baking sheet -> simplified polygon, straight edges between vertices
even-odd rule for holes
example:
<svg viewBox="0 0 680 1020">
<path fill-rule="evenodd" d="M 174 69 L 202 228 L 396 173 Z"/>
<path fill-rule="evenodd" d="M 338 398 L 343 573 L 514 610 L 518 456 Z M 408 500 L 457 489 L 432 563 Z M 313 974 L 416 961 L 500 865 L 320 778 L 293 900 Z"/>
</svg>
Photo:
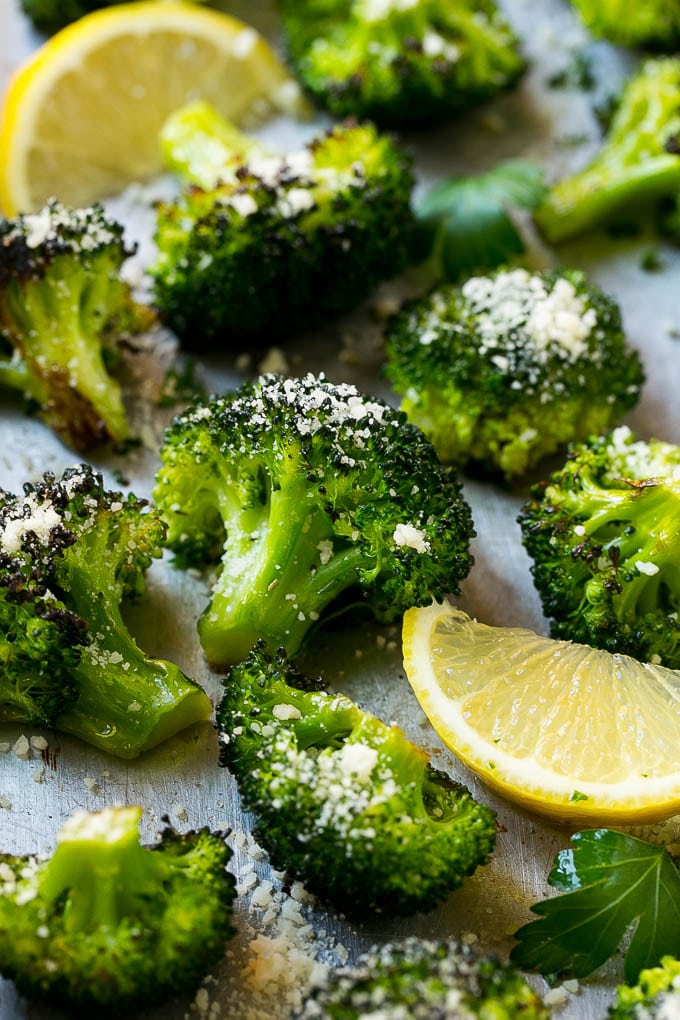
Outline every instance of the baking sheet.
<svg viewBox="0 0 680 1020">
<path fill-rule="evenodd" d="M 395 935 L 458 936 L 504 955 L 510 949 L 512 932 L 529 917 L 528 905 L 546 894 L 545 881 L 554 852 L 568 843 L 568 830 L 556 829 L 496 798 L 443 748 L 417 706 L 402 671 L 397 630 L 347 621 L 320 635 L 309 664 L 384 719 L 398 721 L 413 740 L 433 751 L 436 765 L 447 770 L 498 811 L 500 834 L 494 858 L 434 913 L 389 923 L 376 918 L 359 925 L 288 896 L 248 838 L 249 820 L 243 816 L 233 780 L 216 766 L 217 738 L 209 724 L 197 726 L 133 763 L 119 762 L 62 735 L 14 726 L 0 726 L 0 785 L 0 848 L 10 852 L 50 852 L 62 821 L 76 809 L 94 810 L 115 802 L 144 805 L 143 835 L 152 837 L 166 812 L 178 828 L 226 825 L 234 829 L 235 865 L 244 894 L 238 899 L 238 935 L 224 964 L 196 997 L 147 1011 L 148 1018 L 229 1017 L 285 1020 L 294 990 L 278 984 L 252 989 L 253 961 L 267 956 L 271 974 L 281 963 L 288 972 L 296 952 L 332 960 L 352 958 L 375 940 Z M 573 51 L 587 45 L 604 92 L 616 86 L 632 63 L 631 56 L 587 39 L 568 4 L 555 0 L 508 0 L 506 9 L 523 39 L 532 68 L 517 91 L 438 129 L 404 137 L 414 156 L 421 187 L 449 174 L 480 171 L 507 157 L 520 156 L 541 160 L 555 177 L 584 163 L 598 142 L 591 93 L 547 89 L 547 77 L 567 64 Z M 598 234 L 554 252 L 536 251 L 537 262 L 576 265 L 620 301 L 630 340 L 642 353 L 648 378 L 640 404 L 627 420 L 639 434 L 680 442 L 679 388 L 680 254 L 650 236 L 618 241 Z M 488 624 L 528 626 L 547 633 L 515 519 L 526 492 L 465 479 L 465 493 L 472 506 L 478 535 L 474 545 L 476 564 L 463 586 L 463 607 Z M 220 678 L 207 670 L 195 634 L 195 621 L 207 598 L 206 579 L 175 571 L 166 561 L 152 567 L 147 597 L 130 614 L 131 626 L 142 648 L 174 660 L 217 696 Z M 320 334 L 294 340 L 284 350 L 291 373 L 325 370 L 331 379 L 352 381 L 367 391 L 388 394 L 380 375 L 380 328 L 372 301 Z M 23 416 L 18 400 L 0 393 L 0 486 L 11 489 L 49 469 L 59 472 L 76 459 L 44 426 Z M 146 412 L 143 448 L 124 458 L 103 455 L 92 458 L 113 485 L 113 472 L 122 471 L 134 492 L 149 495 L 166 415 Z M 0 0 L 0 87 L 36 42 L 15 0 Z M 615 960 L 596 978 L 581 984 L 554 1013 L 559 1017 L 593 1020 L 604 1015 L 620 970 Z M 10 982 L 0 982 L 0 1020 L 57 1020 L 66 1014 L 20 1000 Z M 228 388 L 243 378 L 230 360 L 215 357 L 201 363 L 208 389 Z M 272 3 L 224 3 L 224 7 L 271 33 L 276 26 Z M 31 750 L 21 758 L 11 749 L 22 735 L 47 737 L 48 753 Z M 295 144 L 308 128 L 279 122 L 274 129 L 282 144 Z M 651 275 L 640 268 L 640 258 L 652 245 L 662 258 L 663 271 Z M 148 243 L 142 196 L 130 226 Z M 413 279 L 381 288 L 380 297 L 389 299 L 417 285 Z M 129 203 L 111 206 L 130 215 Z M 313 923 L 313 933 L 305 937 L 305 921 Z M 273 881 L 271 898 L 262 882 Z"/>
</svg>

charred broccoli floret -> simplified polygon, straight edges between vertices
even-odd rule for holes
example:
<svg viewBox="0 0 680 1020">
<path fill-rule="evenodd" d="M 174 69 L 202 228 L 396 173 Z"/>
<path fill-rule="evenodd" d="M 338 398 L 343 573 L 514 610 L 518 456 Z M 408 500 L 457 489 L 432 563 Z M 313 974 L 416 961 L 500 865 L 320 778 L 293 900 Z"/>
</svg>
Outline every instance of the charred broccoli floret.
<svg viewBox="0 0 680 1020">
<path fill-rule="evenodd" d="M 648 48 L 672 52 L 680 42 L 680 5 L 677 0 L 647 0 L 643 3 L 632 5 L 626 0 L 572 0 L 586 26 L 595 34 L 623 46 Z"/>
<path fill-rule="evenodd" d="M 245 807 L 257 816 L 255 834 L 275 866 L 301 881 L 315 894 L 347 911 L 359 914 L 378 910 L 386 914 L 403 914 L 432 909 L 480 865 L 485 863 L 495 844 L 494 813 L 474 801 L 466 789 L 429 765 L 429 755 L 408 741 L 397 725 L 387 726 L 343 695 L 325 692 L 322 682 L 301 676 L 282 650 L 271 656 L 261 641 L 229 674 L 217 715 L 222 740 L 220 762 L 235 774 Z"/>
<path fill-rule="evenodd" d="M 473 531 L 470 511 L 453 471 L 441 466 L 430 443 L 416 427 L 382 401 L 365 397 L 349 384 L 336 385 L 310 374 L 301 380 L 266 375 L 209 404 L 193 406 L 175 419 L 166 435 L 154 497 L 168 526 L 167 545 L 175 552 L 179 566 L 221 563 L 211 602 L 199 621 L 199 635 L 209 662 L 230 664 L 241 660 L 260 636 L 294 655 L 313 624 L 341 596 L 352 596 L 382 621 L 390 621 L 414 605 L 425 605 L 453 590 L 472 565 L 468 546 Z"/>
<path fill-rule="evenodd" d="M 403 1020 L 406 1016 L 424 1020 L 519 1020 L 548 1020 L 550 1014 L 536 993 L 514 968 L 490 956 L 479 956 L 468 946 L 454 942 L 432 941 L 409 937 L 401 941 L 376 947 L 360 957 L 355 965 L 334 970 L 316 981 L 305 1004 L 296 1015 L 296 1020 L 358 1020 L 365 1017 L 379 1016 L 381 1020 Z"/>
<path fill-rule="evenodd" d="M 629 216 L 635 209 L 665 197 L 674 197 L 680 194 L 680 58 L 648 60 L 625 86 L 602 147 L 592 162 L 582 171 L 555 184 L 535 213 L 536 222 L 549 242 L 560 242 L 604 223 L 620 212 Z"/>
<path fill-rule="evenodd" d="M 617 998 L 615 1004 L 609 1009 L 608 1016 L 611 1020 L 660 1020 L 671 1017 L 680 1011 L 680 962 L 672 957 L 666 956 L 662 958 L 660 966 L 643 970 L 636 986 L 621 985 L 617 990 Z"/>
<path fill-rule="evenodd" d="M 90 814 L 81 811 L 68 819 L 58 836 L 56 849 L 50 859 L 0 855 L 0 973 L 14 980 L 20 991 L 32 999 L 49 1000 L 73 1009 L 114 1011 L 141 1006 L 194 988 L 222 956 L 226 942 L 234 933 L 231 917 L 236 882 L 226 868 L 232 854 L 224 841 L 225 834 L 204 829 L 180 834 L 167 827 L 156 844 L 147 849 L 139 843 L 140 807 L 117 807 Z"/>
<path fill-rule="evenodd" d="M 644 378 L 638 354 L 627 350 L 618 305 L 595 288 L 588 286 L 580 272 L 534 273 L 518 269 L 468 279 L 462 286 L 442 285 L 426 297 L 411 301 L 388 325 L 386 350 L 388 378 L 402 398 L 402 411 L 429 436 L 442 460 L 461 464 L 471 461 L 495 466 L 507 477 L 521 475 L 542 458 L 572 440 L 582 440 L 611 426 L 636 402 Z"/>
<path fill-rule="evenodd" d="M 249 341 L 279 337 L 326 322 L 328 318 L 348 310 L 369 293 L 372 287 L 402 270 L 408 263 L 413 224 L 410 197 L 413 180 L 408 160 L 387 137 L 380 136 L 371 125 L 339 125 L 301 150 L 284 156 L 265 155 L 232 127 L 220 128 L 215 114 L 206 118 L 203 104 L 171 122 L 165 133 L 167 160 L 195 181 L 175 203 L 160 205 L 157 232 L 159 256 L 153 271 L 155 302 L 165 320 L 188 347 L 247 345 Z M 209 187 L 202 158 L 206 151 L 206 130 L 224 159 L 220 182 Z"/>
<path fill-rule="evenodd" d="M 629 428 L 621 426 L 607 436 L 594 438 L 572 449 L 563 468 L 533 490 L 533 499 L 523 508 L 520 518 L 524 544 L 533 561 L 532 574 L 547 616 L 552 618 L 551 634 L 676 669 L 680 668 L 680 573 L 680 532 L 677 525 L 680 501 L 680 447 L 654 439 L 648 442 L 636 441 Z"/>
<path fill-rule="evenodd" d="M 314 100 L 337 116 L 358 115 L 391 125 L 418 125 L 445 118 L 514 84 L 525 67 L 515 35 L 492 0 L 413 0 L 407 4 L 388 0 L 283 0 L 282 6 L 285 41 L 294 71 Z"/>
<path fill-rule="evenodd" d="M 23 497 L 0 491 L 0 718 L 54 726 L 121 757 L 133 757 L 189 725 L 210 715 L 210 702 L 201 689 L 185 677 L 176 665 L 149 657 L 138 648 L 121 617 L 120 601 L 140 595 L 144 588 L 144 574 L 154 557 L 159 557 L 165 528 L 156 512 L 148 509 L 144 500 L 105 490 L 101 477 L 85 464 L 67 470 L 59 481 L 49 473 L 36 485 L 26 484 Z"/>
<path fill-rule="evenodd" d="M 0 358 L 0 382 L 18 389 L 38 404 L 42 418 L 71 446 L 83 452 L 102 440 L 111 439 L 119 446 L 131 437 L 119 383 L 108 372 L 118 359 L 120 335 L 145 330 L 153 320 L 152 312 L 132 300 L 129 286 L 119 275 L 124 261 L 134 252 L 123 243 L 123 228 L 107 216 L 101 206 L 71 210 L 53 200 L 38 213 L 0 221 L 0 336 L 6 343 Z"/>
</svg>

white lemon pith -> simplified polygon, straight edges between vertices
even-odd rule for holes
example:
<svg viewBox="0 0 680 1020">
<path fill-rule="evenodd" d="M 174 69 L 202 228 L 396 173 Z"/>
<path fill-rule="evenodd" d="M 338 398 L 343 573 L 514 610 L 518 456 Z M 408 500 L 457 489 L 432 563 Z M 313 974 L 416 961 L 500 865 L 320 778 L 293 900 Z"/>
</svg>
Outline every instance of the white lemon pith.
<svg viewBox="0 0 680 1020">
<path fill-rule="evenodd" d="M 528 630 L 485 626 L 450 606 L 435 605 L 409 611 L 404 618 L 404 656 L 406 673 L 421 705 L 440 737 L 469 767 L 503 795 L 526 807 L 564 821 L 588 821 L 600 824 L 621 824 L 660 820 L 680 811 L 680 672 L 573 643 L 541 637 Z"/>
<path fill-rule="evenodd" d="M 66 204 L 83 206 L 120 190 L 131 181 L 147 178 L 162 169 L 158 133 L 170 112 L 199 97 L 212 103 L 224 117 L 238 122 L 255 111 L 262 113 L 268 108 L 299 109 L 299 90 L 265 40 L 252 28 L 230 16 L 177 0 L 165 3 L 149 0 L 100 9 L 67 27 L 43 45 L 12 79 L 0 115 L 0 203 L 6 215 L 35 210 L 54 194 Z"/>
</svg>

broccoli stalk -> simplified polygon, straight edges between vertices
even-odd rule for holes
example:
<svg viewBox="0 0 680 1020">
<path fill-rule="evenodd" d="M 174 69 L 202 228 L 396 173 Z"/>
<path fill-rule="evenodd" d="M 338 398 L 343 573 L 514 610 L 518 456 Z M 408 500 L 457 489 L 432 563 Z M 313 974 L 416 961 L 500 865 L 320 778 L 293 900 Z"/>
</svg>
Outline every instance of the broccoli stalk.
<svg viewBox="0 0 680 1020">
<path fill-rule="evenodd" d="M 442 119 L 515 84 L 525 67 L 518 50 L 517 39 L 492 0 L 416 0 L 408 4 L 377 4 L 360 0 L 285 0 L 283 7 L 284 38 L 295 73 L 314 100 L 337 116 L 362 116 L 390 126 L 418 125 Z"/>
<path fill-rule="evenodd" d="M 82 557 L 88 547 L 93 555 L 100 554 L 101 559 L 84 559 L 78 564 L 72 551 L 67 554 L 62 584 L 69 584 L 69 605 L 87 620 L 92 641 L 84 646 L 80 660 L 72 674 L 77 691 L 77 699 L 63 710 L 57 721 L 58 728 L 120 757 L 135 757 L 142 751 L 155 746 L 185 727 L 209 717 L 210 709 L 208 698 L 198 686 L 190 682 L 176 664 L 148 656 L 138 647 L 121 616 L 120 603 L 125 593 L 115 575 L 117 565 L 107 553 L 107 540 L 113 539 L 120 549 L 121 532 L 110 536 L 105 528 L 96 528 L 97 542 L 83 543 L 79 551 Z M 139 536 L 131 532 L 131 541 L 139 541 Z"/>
<path fill-rule="evenodd" d="M 494 813 L 475 802 L 466 789 L 430 766 L 429 755 L 408 741 L 398 726 L 387 726 L 343 696 L 325 692 L 321 683 L 301 676 L 282 650 L 271 656 L 261 641 L 243 661 L 231 670 L 217 717 L 222 740 L 220 762 L 236 776 L 245 807 L 257 814 L 256 836 L 270 855 L 274 867 L 286 870 L 320 897 L 356 913 L 405 914 L 433 908 L 489 857 L 495 841 Z"/>
<path fill-rule="evenodd" d="M 0 970 L 31 998 L 46 999 L 80 1010 L 136 1008 L 172 995 L 192 990 L 222 955 L 225 942 L 234 934 L 230 917 L 236 880 L 225 870 L 231 854 L 222 834 L 205 829 L 180 835 L 168 828 L 161 835 L 160 842 L 148 849 L 139 844 L 140 807 L 118 807 L 91 814 L 80 812 L 67 821 L 59 834 L 56 849 L 49 860 L 1 855 L 3 889 L 0 898 Z"/>
<path fill-rule="evenodd" d="M 205 406 L 197 405 L 177 417 L 166 435 L 154 498 L 168 526 L 167 542 L 182 567 L 219 561 L 221 571 L 214 588 L 212 601 L 199 622 L 200 641 L 210 662 L 227 664 L 240 661 L 259 635 L 294 654 L 313 625 L 343 595 L 365 605 L 377 618 L 388 622 L 411 606 L 426 604 L 452 590 L 471 565 L 468 548 L 473 525 L 454 473 L 439 464 L 433 448 L 416 428 L 383 402 L 363 397 L 353 386 L 329 384 L 324 378 L 285 379 L 271 374 Z"/>
<path fill-rule="evenodd" d="M 564 467 L 532 491 L 535 498 L 524 507 L 520 518 L 525 546 L 533 560 L 532 572 L 546 615 L 553 618 L 551 633 L 556 637 L 566 638 L 680 669 L 680 584 L 675 566 L 680 556 L 680 536 L 676 525 L 680 511 L 680 485 L 678 478 L 680 447 L 658 441 L 636 442 L 630 430 L 623 426 L 610 434 L 573 448 Z"/>
<path fill-rule="evenodd" d="M 210 715 L 210 703 L 204 692 L 173 664 L 148 657 L 137 646 L 122 619 L 120 605 L 124 599 L 138 597 L 144 590 L 144 574 L 153 558 L 160 556 L 164 528 L 158 516 L 141 500 L 105 490 L 100 476 L 85 464 L 67 471 L 59 482 L 48 474 L 37 486 L 26 485 L 23 498 L 4 493 L 0 511 L 0 613 L 7 684 L 0 684 L 0 714 L 7 718 L 23 718 L 59 728 L 121 757 L 133 757 L 187 726 Z M 35 657 L 45 656 L 40 670 L 32 673 Z M 12 683 L 21 695 L 13 698 Z"/>
<path fill-rule="evenodd" d="M 128 807 L 91 815 L 79 815 L 67 822 L 59 835 L 55 851 L 40 883 L 40 894 L 52 910 L 63 896 L 69 897 L 68 909 L 64 911 L 63 928 L 66 935 L 103 927 L 116 928 L 124 917 L 133 915 L 140 901 L 151 889 L 163 886 L 170 869 L 163 855 L 149 853 L 140 843 L 138 827 L 141 816 L 140 808 Z"/>
<path fill-rule="evenodd" d="M 399 273 L 409 261 L 414 220 L 409 201 L 413 180 L 408 159 L 371 125 L 344 124 L 335 127 L 300 151 L 276 156 L 266 154 L 202 103 L 175 114 L 162 132 L 166 162 L 193 182 L 175 202 L 159 206 L 157 236 L 159 255 L 153 270 L 155 303 L 168 325 L 191 347 L 261 341 L 318 325 L 354 306 L 379 282 Z"/>
<path fill-rule="evenodd" d="M 274 645 L 282 641 L 288 648 L 298 650 L 311 624 L 361 575 L 367 584 L 372 577 L 365 570 L 365 552 L 357 545 L 336 543 L 333 521 L 327 513 L 315 513 L 310 501 L 303 450 L 295 456 L 290 451 L 279 481 L 280 488 L 271 488 L 267 507 L 243 509 L 227 492 L 222 503 L 226 535 L 230 536 L 229 560 L 213 587 L 210 609 L 203 614 L 199 623 L 200 638 L 210 662 L 233 662 L 243 658 L 261 635 Z M 332 552 L 326 563 L 325 547 Z"/>
<path fill-rule="evenodd" d="M 160 136 L 161 149 L 165 166 L 184 181 L 207 190 L 215 187 L 220 180 L 236 182 L 237 172 L 250 157 L 266 158 L 270 155 L 265 147 L 254 138 L 241 131 L 232 123 L 224 119 L 212 105 L 204 101 L 196 101 L 180 108 L 170 115 L 163 126 Z"/>
<path fill-rule="evenodd" d="M 316 979 L 302 1008 L 295 1015 L 296 1020 L 355 1020 L 375 1014 L 375 1008 L 384 1018 L 413 1016 L 421 1020 L 455 1020 L 459 1018 L 487 1020 L 548 1020 L 549 1012 L 537 994 L 514 968 L 490 956 L 479 956 L 468 946 L 454 942 L 437 942 L 412 936 L 395 943 L 388 943 L 362 954 L 356 964 L 331 971 Z"/>
<path fill-rule="evenodd" d="M 636 75 L 627 82 L 603 145 L 593 161 L 581 172 L 555 184 L 535 213 L 536 222 L 547 239 L 553 243 L 563 241 L 608 221 L 615 215 L 666 196 L 676 196 L 680 190 L 680 60 L 675 58 L 648 60 Z"/>
<path fill-rule="evenodd" d="M 119 383 L 109 373 L 109 367 L 116 362 L 120 335 L 149 328 L 153 313 L 132 301 L 129 287 L 120 277 L 121 264 L 134 252 L 123 245 L 121 226 L 108 219 L 100 207 L 70 211 L 53 200 L 38 213 L 0 222 L 0 333 L 14 348 L 14 356 L 0 362 L 0 382 L 19 389 L 38 404 L 42 417 L 69 445 L 83 451 L 108 438 L 120 446 L 131 437 Z"/>
</svg>

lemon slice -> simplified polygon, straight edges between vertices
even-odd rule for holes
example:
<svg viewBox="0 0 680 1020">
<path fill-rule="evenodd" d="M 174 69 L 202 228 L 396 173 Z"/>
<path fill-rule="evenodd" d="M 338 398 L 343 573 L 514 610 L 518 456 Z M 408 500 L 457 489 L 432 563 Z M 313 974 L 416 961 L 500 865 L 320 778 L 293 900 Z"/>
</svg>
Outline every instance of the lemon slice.
<svg viewBox="0 0 680 1020">
<path fill-rule="evenodd" d="M 12 79 L 0 115 L 0 203 L 6 215 L 36 210 L 52 195 L 69 205 L 81 206 L 121 190 L 128 182 L 145 179 L 161 170 L 158 132 L 169 114 L 191 100 L 206 99 L 229 119 L 240 122 L 254 111 L 262 114 L 273 106 L 288 111 L 301 108 L 300 91 L 266 41 L 252 28 L 231 16 L 179 1 L 147 0 L 101 9 L 77 21 L 46 42 Z"/>
<path fill-rule="evenodd" d="M 591 822 L 599 824 L 629 824 L 660 820 L 680 811 L 680 672 L 577 644 L 542 637 L 528 630 L 486 626 L 448 605 L 435 605 L 408 611 L 404 619 L 404 657 L 407 676 L 421 705 L 440 737 L 467 765 L 497 791 L 522 806 L 566 822 Z"/>
</svg>

